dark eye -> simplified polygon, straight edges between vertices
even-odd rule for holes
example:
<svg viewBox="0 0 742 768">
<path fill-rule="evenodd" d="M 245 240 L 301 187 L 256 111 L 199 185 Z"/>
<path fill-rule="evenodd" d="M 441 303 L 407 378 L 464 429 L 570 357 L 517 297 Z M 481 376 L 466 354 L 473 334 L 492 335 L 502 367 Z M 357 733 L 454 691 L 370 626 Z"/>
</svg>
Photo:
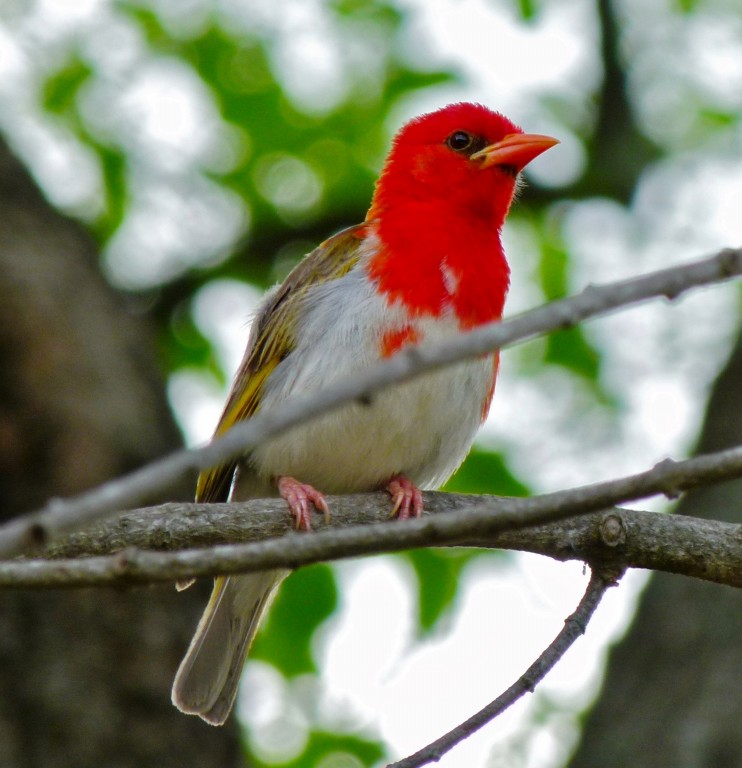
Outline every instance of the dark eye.
<svg viewBox="0 0 742 768">
<path fill-rule="evenodd" d="M 473 137 L 468 133 L 464 131 L 456 131 L 447 138 L 446 143 L 449 148 L 457 152 L 463 152 L 470 148 L 473 142 Z"/>
</svg>

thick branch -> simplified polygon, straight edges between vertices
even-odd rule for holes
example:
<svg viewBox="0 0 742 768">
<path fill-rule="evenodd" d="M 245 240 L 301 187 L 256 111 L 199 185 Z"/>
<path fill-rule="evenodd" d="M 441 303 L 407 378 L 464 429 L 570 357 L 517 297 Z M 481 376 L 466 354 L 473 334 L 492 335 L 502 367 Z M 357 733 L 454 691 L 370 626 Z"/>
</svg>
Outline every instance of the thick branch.
<svg viewBox="0 0 742 768">
<path fill-rule="evenodd" d="M 115 521 L 76 533 L 48 553 L 58 559 L 82 553 L 98 555 L 77 560 L 28 560 L 0 563 L 0 585 L 50 587 L 137 583 L 305 565 L 319 561 L 426 546 L 463 545 L 519 549 L 546 555 L 562 560 L 577 559 L 618 569 L 636 567 L 668 571 L 735 586 L 742 586 L 742 537 L 739 525 L 661 514 L 606 508 L 659 493 L 676 493 L 702 484 L 742 476 L 742 447 L 675 463 L 666 460 L 647 472 L 607 482 L 524 499 L 429 493 L 425 495 L 427 515 L 420 520 L 388 521 L 389 497 L 382 493 L 330 498 L 334 520 L 327 526 L 318 519 L 319 530 L 313 535 L 290 534 L 289 519 L 281 499 L 219 505 L 173 504 L 130 512 Z M 222 545 L 206 549 L 171 552 L 139 551 L 141 547 L 165 549 L 196 545 L 206 546 L 247 539 L 254 543 Z M 115 548 L 123 551 L 113 555 L 99 555 Z M 592 512 L 600 513 L 584 517 L 573 516 Z"/>
<path fill-rule="evenodd" d="M 356 376 L 315 394 L 294 398 L 281 406 L 237 425 L 221 438 L 200 449 L 177 452 L 127 475 L 67 501 L 54 500 L 38 512 L 0 527 L 0 557 L 10 557 L 35 544 L 47 542 L 92 520 L 151 498 L 167 488 L 187 470 L 201 470 L 220 464 L 297 424 L 351 401 L 366 404 L 378 390 L 393 383 L 404 381 L 429 371 L 561 328 L 570 327 L 587 318 L 604 314 L 617 308 L 658 296 L 675 298 L 690 288 L 721 281 L 742 274 L 742 249 L 729 249 L 705 260 L 598 287 L 592 285 L 576 296 L 557 301 L 500 323 L 491 324 L 435 346 L 412 348 Z"/>
</svg>

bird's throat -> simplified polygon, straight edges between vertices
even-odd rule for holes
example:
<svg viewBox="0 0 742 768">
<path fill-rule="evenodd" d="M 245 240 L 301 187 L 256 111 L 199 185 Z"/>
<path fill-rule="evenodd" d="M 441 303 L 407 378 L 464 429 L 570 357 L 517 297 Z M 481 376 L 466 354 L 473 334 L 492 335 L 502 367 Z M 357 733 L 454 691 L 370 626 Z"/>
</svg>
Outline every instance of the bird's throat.
<svg viewBox="0 0 742 768">
<path fill-rule="evenodd" d="M 468 329 L 501 318 L 509 281 L 509 270 L 503 251 L 498 229 L 481 225 L 481 221 L 455 220 L 428 212 L 424 225 L 410 226 L 409 218 L 389 214 L 371 223 L 380 244 L 369 263 L 369 274 L 391 303 L 402 303 L 412 316 L 456 316 L 462 329 Z"/>
</svg>

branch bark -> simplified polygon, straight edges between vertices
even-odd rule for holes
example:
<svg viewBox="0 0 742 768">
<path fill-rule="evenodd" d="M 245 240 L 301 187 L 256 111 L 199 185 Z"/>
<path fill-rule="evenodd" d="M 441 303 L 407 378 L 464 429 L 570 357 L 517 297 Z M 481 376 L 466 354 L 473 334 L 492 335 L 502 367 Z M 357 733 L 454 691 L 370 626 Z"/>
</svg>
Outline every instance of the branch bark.
<svg viewBox="0 0 742 768">
<path fill-rule="evenodd" d="M 292 568 L 320 561 L 427 546 L 457 545 L 517 549 L 546 555 L 561 560 L 577 559 L 617 570 L 634 567 L 662 570 L 738 587 L 742 586 L 742 525 L 620 509 L 609 506 L 661 493 L 675 495 L 689 488 L 742 476 L 742 446 L 680 462 L 664 461 L 649 471 L 619 479 L 530 498 L 481 497 L 430 492 L 425 494 L 426 516 L 403 523 L 388 520 L 389 497 L 383 493 L 330 497 L 334 517 L 330 524 L 318 523 L 319 529 L 314 536 L 292 534 L 283 500 L 265 500 L 219 505 L 173 504 L 137 510 L 77 533 L 47 551 L 48 559 L 22 560 L 0 563 L 0 587 L 71 587 L 155 582 L 283 567 Z M 176 552 L 150 551 L 194 546 L 209 547 Z M 222 544 L 247 539 L 252 543 Z M 96 556 L 73 559 L 81 554 Z"/>
<path fill-rule="evenodd" d="M 179 451 L 120 478 L 66 501 L 52 500 L 42 510 L 0 527 L 0 557 L 11 557 L 42 541 L 50 541 L 77 527 L 126 507 L 141 503 L 164 491 L 186 471 L 215 466 L 300 423 L 354 400 L 362 405 L 383 387 L 410 379 L 430 371 L 561 328 L 571 327 L 587 318 L 605 314 L 617 308 L 659 296 L 674 299 L 691 288 L 714 283 L 742 274 L 742 249 L 726 249 L 708 259 L 601 286 L 590 286 L 578 295 L 557 301 L 502 322 L 488 325 L 441 344 L 412 348 L 356 376 L 317 393 L 291 399 L 278 410 L 267 411 L 238 424 L 219 439 L 200 449 Z"/>
<path fill-rule="evenodd" d="M 569 518 L 549 524 L 461 539 L 459 534 L 439 535 L 427 519 L 422 524 L 434 541 L 415 536 L 394 542 L 395 534 L 399 533 L 399 523 L 364 524 L 363 499 L 360 512 L 351 511 L 356 497 L 345 497 L 345 521 L 336 521 L 315 536 L 292 535 L 270 539 L 267 534 L 274 529 L 287 527 L 283 510 L 264 510 L 262 515 L 249 511 L 250 522 L 245 522 L 248 504 L 212 505 L 223 509 L 205 510 L 195 505 L 183 505 L 175 511 L 180 515 L 200 517 L 173 539 L 191 543 L 215 535 L 222 541 L 249 537 L 251 543 L 215 545 L 211 548 L 173 552 L 144 551 L 138 548 L 169 538 L 163 535 L 169 525 L 158 516 L 171 513 L 176 505 L 138 510 L 125 518 L 124 526 L 133 521 L 137 527 L 145 516 L 152 518 L 150 531 L 140 527 L 134 536 L 113 534 L 110 538 L 81 533 L 73 546 L 67 542 L 53 551 L 79 551 L 84 540 L 92 550 L 104 549 L 113 542 L 139 541 L 107 555 L 7 561 L 0 564 L 0 588 L 62 588 L 166 582 L 190 577 L 259 571 L 274 567 L 297 567 L 330 560 L 429 546 L 469 546 L 525 551 L 564 561 L 577 560 L 616 569 L 639 568 L 674 573 L 734 587 L 742 587 L 742 525 L 621 508 Z M 461 522 L 469 515 L 464 504 L 457 513 L 440 512 L 443 527 Z M 375 502 L 371 518 L 385 515 Z M 471 508 L 482 506 L 472 499 Z M 496 501 L 492 513 L 497 515 Z"/>
</svg>

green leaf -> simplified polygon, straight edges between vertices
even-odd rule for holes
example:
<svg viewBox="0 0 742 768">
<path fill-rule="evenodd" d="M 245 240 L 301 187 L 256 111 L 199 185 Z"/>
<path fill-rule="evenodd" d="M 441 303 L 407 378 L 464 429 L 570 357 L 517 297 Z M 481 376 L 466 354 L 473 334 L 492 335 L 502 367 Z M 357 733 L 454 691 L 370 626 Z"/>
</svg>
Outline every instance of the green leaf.
<svg viewBox="0 0 742 768">
<path fill-rule="evenodd" d="M 92 147 L 97 153 L 105 185 L 106 201 L 106 209 L 104 213 L 96 224 L 99 236 L 106 240 L 113 234 L 123 221 L 129 201 L 127 162 L 125 155 L 120 151 L 91 143 Z"/>
<path fill-rule="evenodd" d="M 302 758 L 302 762 L 297 764 L 296 768 L 304 767 L 313 768 L 319 764 L 321 759 L 331 754 L 344 753 L 351 755 L 358 759 L 362 766 L 368 766 L 369 768 L 385 757 L 385 751 L 381 744 L 355 735 L 345 735 L 316 731 L 311 734 L 309 742 Z M 339 768 L 344 764 L 338 760 L 334 764 Z"/>
<path fill-rule="evenodd" d="M 170 317 L 169 327 L 161 331 L 160 338 L 160 343 L 167 371 L 174 371 L 184 368 L 206 369 L 224 385 L 226 378 L 215 356 L 210 342 L 202 333 L 194 321 L 187 302 L 181 301 L 176 306 Z"/>
<path fill-rule="evenodd" d="M 276 667 L 287 677 L 318 671 L 311 653 L 311 638 L 318 626 L 333 613 L 337 605 L 337 588 L 334 573 L 328 565 L 316 565 L 295 571 L 283 584 L 270 610 L 269 619 L 263 631 L 258 637 L 251 651 L 251 658 L 266 660 Z"/>
<path fill-rule="evenodd" d="M 703 125 L 711 130 L 726 129 L 736 126 L 740 122 L 741 116 L 739 112 L 716 109 L 709 107 L 702 107 L 698 109 L 698 114 L 702 121 Z"/>
<path fill-rule="evenodd" d="M 450 72 L 444 71 L 432 72 L 412 70 L 400 67 L 392 70 L 387 82 L 384 95 L 385 99 L 391 101 L 414 90 L 460 82 L 461 78 Z"/>
<path fill-rule="evenodd" d="M 545 341 L 545 362 L 561 366 L 577 374 L 593 383 L 597 386 L 600 372 L 600 355 L 587 339 L 581 327 L 575 327 L 549 334 Z M 570 257 L 562 242 L 554 222 L 547 219 L 543 219 L 536 224 L 536 230 L 540 241 L 541 257 L 539 264 L 539 277 L 543 293 L 547 300 L 552 301 L 562 298 L 569 293 L 569 277 Z"/>
<path fill-rule="evenodd" d="M 67 115 L 75 111 L 75 100 L 82 85 L 90 78 L 92 71 L 89 65 L 77 57 L 73 57 L 68 64 L 45 81 L 42 91 L 42 104 L 45 110 L 58 115 Z"/>
<path fill-rule="evenodd" d="M 539 278 L 545 298 L 550 301 L 562 298 L 569 292 L 569 256 L 566 250 L 557 239 L 554 232 L 545 230 L 547 225 L 538 225 L 537 230 L 539 236 L 541 251 L 541 258 L 539 264 Z"/>
<path fill-rule="evenodd" d="M 169 35 L 162 24 L 158 16 L 155 12 L 143 7 L 138 3 L 125 0 L 119 0 L 117 10 L 130 16 L 132 20 L 136 22 L 150 45 L 151 48 L 159 50 L 168 47 L 173 47 L 173 43 Z"/>
<path fill-rule="evenodd" d="M 507 496 L 526 496 L 530 494 L 529 488 L 524 484 L 509 470 L 503 454 L 495 451 L 488 451 L 481 447 L 475 446 L 470 452 L 463 464 L 446 484 L 443 490 L 448 492 L 482 494 L 491 494 Z"/>
<path fill-rule="evenodd" d="M 600 370 L 600 358 L 596 349 L 589 343 L 580 327 L 571 328 L 551 333 L 546 339 L 546 349 L 544 357 L 545 362 L 564 367 L 591 381 L 597 381 Z"/>
<path fill-rule="evenodd" d="M 535 19 L 539 9 L 538 8 L 535 0 L 517 0 L 517 4 L 521 17 L 525 21 L 532 21 Z"/>
<path fill-rule="evenodd" d="M 447 548 L 445 549 L 424 549 L 405 551 L 404 556 L 414 569 L 418 583 L 418 625 L 423 635 L 431 633 L 453 605 L 458 592 L 461 571 L 474 558 L 482 555 L 476 550 Z"/>
</svg>

